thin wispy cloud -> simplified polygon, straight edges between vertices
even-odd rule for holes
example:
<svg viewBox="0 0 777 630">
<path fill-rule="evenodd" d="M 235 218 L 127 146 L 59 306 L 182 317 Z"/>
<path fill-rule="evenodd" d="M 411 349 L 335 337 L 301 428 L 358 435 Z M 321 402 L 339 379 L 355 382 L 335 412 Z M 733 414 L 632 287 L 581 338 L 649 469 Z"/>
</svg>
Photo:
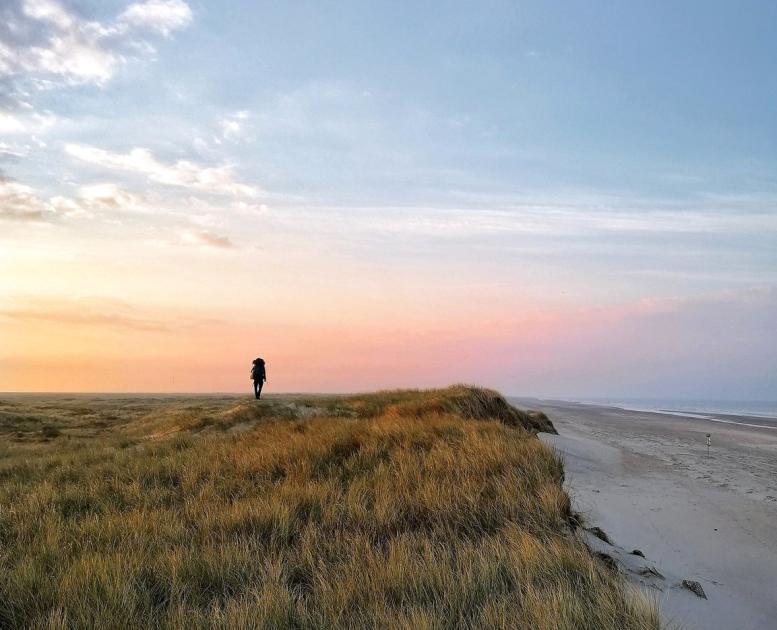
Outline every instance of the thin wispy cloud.
<svg viewBox="0 0 777 630">
<path fill-rule="evenodd" d="M 66 219 L 89 218 L 99 214 L 123 212 L 146 213 L 153 211 L 140 196 L 129 192 L 114 183 L 97 183 L 80 187 L 74 196 L 59 195 L 46 199 L 32 188 L 11 179 L 0 177 L 0 219 L 37 222 L 51 222 L 58 219 Z"/>
<path fill-rule="evenodd" d="M 166 36 L 189 25 L 193 18 L 191 8 L 182 0 L 148 0 L 145 2 L 133 3 L 124 10 L 119 17 L 118 23 L 129 25 L 136 28 L 154 30 Z"/>
<path fill-rule="evenodd" d="M 220 135 L 220 139 L 233 141 L 242 139 L 245 134 L 247 121 L 250 115 L 247 110 L 242 110 L 233 114 L 222 117 L 219 121 Z"/>
<path fill-rule="evenodd" d="M 472 239 L 492 235 L 526 235 L 556 237 L 610 236 L 620 234 L 676 234 L 680 235 L 729 234 L 777 234 L 777 220 L 768 207 L 754 209 L 749 205 L 734 212 L 715 209 L 702 210 L 691 201 L 684 207 L 662 208 L 659 202 L 651 209 L 635 209 L 627 201 L 623 207 L 615 205 L 605 208 L 581 204 L 576 205 L 522 204 L 497 210 L 472 207 L 451 208 L 422 206 L 398 207 L 353 207 L 329 206 L 314 208 L 309 207 L 277 219 L 286 222 L 302 221 L 322 231 L 365 233 L 458 239 Z"/>
<path fill-rule="evenodd" d="M 197 229 L 188 229 L 181 232 L 180 238 L 182 243 L 187 245 L 202 246 L 220 249 L 232 249 L 236 246 L 228 237 L 217 234 L 207 230 Z"/>
<path fill-rule="evenodd" d="M 50 214 L 50 210 L 46 203 L 39 198 L 30 187 L 24 185 L 0 175 L 0 219 L 7 220 L 29 222 L 40 222 L 46 220 Z"/>
<path fill-rule="evenodd" d="M 80 187 L 76 195 L 70 197 L 62 196 L 56 196 L 49 199 L 49 204 L 53 210 L 69 218 L 93 217 L 96 213 L 117 212 L 146 213 L 151 211 L 141 197 L 126 190 L 114 183 L 109 182 L 92 184 Z"/>
<path fill-rule="evenodd" d="M 106 326 L 137 331 L 152 332 L 169 331 L 169 327 L 161 322 L 115 313 L 93 313 L 70 311 L 47 311 L 24 309 L 9 309 L 0 311 L 0 317 L 23 322 L 33 322 L 37 321 L 58 324 L 86 326 Z"/>
<path fill-rule="evenodd" d="M 46 299 L 19 296 L 0 302 L 0 318 L 19 324 L 36 323 L 93 328 L 112 328 L 118 330 L 146 332 L 167 332 L 183 329 L 188 330 L 202 326 L 210 326 L 220 323 L 216 318 L 184 316 L 178 313 L 151 313 L 146 309 L 139 308 L 121 300 L 105 297 L 64 298 Z"/>
<path fill-rule="evenodd" d="M 170 163 L 162 162 L 155 157 L 150 150 L 143 148 L 134 148 L 126 153 L 115 153 L 96 147 L 77 144 L 67 144 L 65 148 L 66 153 L 76 159 L 108 169 L 132 172 L 145 175 L 150 182 L 187 188 L 207 193 L 252 198 L 258 197 L 259 192 L 255 187 L 241 182 L 235 178 L 232 167 L 227 165 L 216 167 L 203 166 L 187 160 L 180 160 Z"/>
<path fill-rule="evenodd" d="M 0 111 L 0 134 L 7 136 L 38 136 L 43 135 L 55 125 L 57 121 L 57 117 L 50 114 L 43 114 L 32 111 L 24 111 L 6 112 Z"/>
</svg>

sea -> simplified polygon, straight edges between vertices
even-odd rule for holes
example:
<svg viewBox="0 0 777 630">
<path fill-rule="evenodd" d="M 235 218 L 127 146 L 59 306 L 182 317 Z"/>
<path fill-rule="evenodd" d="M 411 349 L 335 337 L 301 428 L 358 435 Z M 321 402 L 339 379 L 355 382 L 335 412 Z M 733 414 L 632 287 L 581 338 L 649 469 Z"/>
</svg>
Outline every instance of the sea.
<svg viewBox="0 0 777 630">
<path fill-rule="evenodd" d="M 737 424 L 767 428 L 777 428 L 777 401 L 694 400 L 684 399 L 622 398 L 591 398 L 575 401 L 580 403 L 615 407 L 635 411 L 658 412 L 689 417 L 694 417 L 719 422 Z"/>
</svg>

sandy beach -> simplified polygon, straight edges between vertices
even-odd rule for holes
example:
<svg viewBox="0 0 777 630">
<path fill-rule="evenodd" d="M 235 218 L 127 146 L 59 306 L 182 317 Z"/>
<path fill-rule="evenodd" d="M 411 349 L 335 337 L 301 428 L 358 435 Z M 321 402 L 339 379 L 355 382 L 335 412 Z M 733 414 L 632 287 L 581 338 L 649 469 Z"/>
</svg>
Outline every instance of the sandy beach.
<svg viewBox="0 0 777 630">
<path fill-rule="evenodd" d="M 561 435 L 542 437 L 564 456 L 566 471 L 566 486 L 588 527 L 598 526 L 609 536 L 612 546 L 591 536 L 593 546 L 616 559 L 625 572 L 658 600 L 664 619 L 690 629 L 774 629 L 777 615 L 777 430 L 768 419 L 728 416 L 710 419 L 553 401 L 514 399 L 514 403 L 541 409 L 549 415 Z M 703 599 L 682 586 L 682 580 L 699 581 L 708 599 Z M 711 433 L 712 446 L 707 457 L 706 434 Z M 631 553 L 635 548 L 644 553 L 645 559 Z"/>
</svg>

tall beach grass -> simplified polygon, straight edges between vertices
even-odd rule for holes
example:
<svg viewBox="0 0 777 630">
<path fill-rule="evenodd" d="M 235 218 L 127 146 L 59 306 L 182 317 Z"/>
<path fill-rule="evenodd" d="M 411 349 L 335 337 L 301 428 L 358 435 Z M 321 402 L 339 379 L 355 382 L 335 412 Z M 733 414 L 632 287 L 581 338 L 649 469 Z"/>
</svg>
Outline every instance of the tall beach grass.
<svg viewBox="0 0 777 630">
<path fill-rule="evenodd" d="M 386 392 L 348 397 L 272 397 L 258 402 L 237 397 L 147 398 L 6 398 L 0 401 L 0 628 L 85 628 L 106 627 L 235 628 L 524 628 L 621 630 L 660 628 L 655 606 L 630 589 L 575 538 L 569 526 L 570 502 L 562 487 L 563 467 L 558 457 L 535 436 L 535 430 L 553 430 L 546 417 L 513 409 L 494 391 L 458 386 L 443 390 Z"/>
</svg>

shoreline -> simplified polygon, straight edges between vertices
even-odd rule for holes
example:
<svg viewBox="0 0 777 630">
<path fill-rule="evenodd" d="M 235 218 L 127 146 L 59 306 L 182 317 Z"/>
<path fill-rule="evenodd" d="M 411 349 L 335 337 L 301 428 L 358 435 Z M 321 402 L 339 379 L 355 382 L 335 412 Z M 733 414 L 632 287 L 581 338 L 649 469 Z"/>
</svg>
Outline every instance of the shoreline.
<svg viewBox="0 0 777 630">
<path fill-rule="evenodd" d="M 661 416 L 673 416 L 733 424 L 741 426 L 749 426 L 757 428 L 777 429 L 777 411 L 769 411 L 769 413 L 758 413 L 751 411 L 736 412 L 731 410 L 707 410 L 699 408 L 687 409 L 681 409 L 658 406 L 652 407 L 626 404 L 615 401 L 606 403 L 581 400 L 570 400 L 551 398 L 541 398 L 514 396 L 508 396 L 509 400 L 519 401 L 522 405 L 532 404 L 539 407 L 549 407 L 582 406 L 597 409 L 612 409 L 620 411 L 644 414 L 655 414 Z M 768 422 L 766 424 L 756 424 L 750 421 Z"/>
<path fill-rule="evenodd" d="M 777 601 L 773 601 L 771 586 L 777 582 L 777 480 L 777 436 L 771 427 L 751 427 L 747 422 L 721 421 L 713 432 L 706 418 L 569 402 L 511 399 L 512 403 L 539 409 L 548 414 L 560 435 L 543 435 L 542 440 L 556 448 L 565 461 L 566 487 L 576 511 L 583 513 L 588 528 L 599 527 L 612 539 L 610 545 L 592 537 L 591 549 L 613 557 L 630 578 L 658 600 L 663 620 L 691 630 L 767 629 L 777 617 Z M 708 599 L 702 599 L 681 585 L 683 580 L 699 581 Z M 713 447 L 709 459 L 706 455 L 706 433 L 712 433 Z M 630 553 L 636 548 L 645 554 L 645 560 Z M 654 568 L 660 577 L 645 569 Z"/>
</svg>

